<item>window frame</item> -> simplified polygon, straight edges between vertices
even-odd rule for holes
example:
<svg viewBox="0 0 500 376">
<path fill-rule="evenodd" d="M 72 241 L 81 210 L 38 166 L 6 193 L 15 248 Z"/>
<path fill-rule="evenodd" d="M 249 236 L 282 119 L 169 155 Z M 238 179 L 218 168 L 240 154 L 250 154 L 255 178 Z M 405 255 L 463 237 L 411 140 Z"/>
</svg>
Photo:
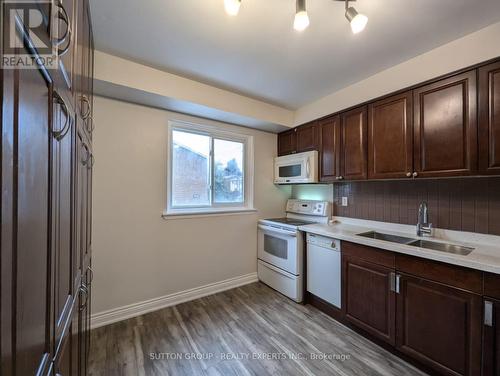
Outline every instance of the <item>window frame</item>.
<svg viewBox="0 0 500 376">
<path fill-rule="evenodd" d="M 163 217 L 172 216 L 195 215 L 199 214 L 203 215 L 210 214 L 255 211 L 253 204 L 253 190 L 254 184 L 253 180 L 254 170 L 253 137 L 249 135 L 225 130 L 213 125 L 205 125 L 177 120 L 168 121 L 167 148 L 167 171 L 166 208 L 163 213 Z M 173 167 L 173 131 L 179 131 L 206 136 L 210 138 L 209 178 L 210 178 L 210 205 L 176 206 L 172 205 L 173 181 L 172 175 Z M 214 159 L 214 139 L 243 143 L 243 202 L 231 203 L 215 203 L 215 197 L 214 182 L 215 178 Z"/>
</svg>

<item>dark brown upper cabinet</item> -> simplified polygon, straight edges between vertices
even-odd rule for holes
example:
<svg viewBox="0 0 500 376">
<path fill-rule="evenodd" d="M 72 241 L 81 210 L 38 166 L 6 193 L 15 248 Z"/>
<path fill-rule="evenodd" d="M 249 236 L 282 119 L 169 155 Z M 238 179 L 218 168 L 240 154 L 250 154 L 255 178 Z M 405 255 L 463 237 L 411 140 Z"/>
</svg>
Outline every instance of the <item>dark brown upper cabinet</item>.
<svg viewBox="0 0 500 376">
<path fill-rule="evenodd" d="M 314 150 L 318 150 L 320 141 L 318 122 L 313 122 L 296 128 L 296 150 L 298 153 L 303 152 Z"/>
<path fill-rule="evenodd" d="M 296 131 L 297 130 L 294 129 L 287 131 L 278 134 L 278 156 L 281 156 L 294 153 L 296 152 Z"/>
<path fill-rule="evenodd" d="M 363 106 L 341 114 L 341 136 L 342 140 L 341 147 L 341 173 L 340 180 L 361 180 L 367 178 L 367 107 Z"/>
<path fill-rule="evenodd" d="M 500 61 L 479 69 L 479 166 L 481 174 L 500 174 Z"/>
<path fill-rule="evenodd" d="M 320 180 L 323 182 L 327 182 L 336 181 L 340 175 L 340 160 L 341 138 L 340 116 L 336 115 L 323 120 L 319 124 L 321 144 L 320 153 Z"/>
<path fill-rule="evenodd" d="M 382 179 L 411 177 L 413 172 L 413 137 L 412 132 L 413 128 L 412 123 L 412 91 L 397 95 L 369 104 L 368 117 L 368 179 Z"/>
<path fill-rule="evenodd" d="M 415 176 L 425 177 L 470 175 L 477 171 L 477 124 L 476 71 L 474 70 L 432 83 L 414 90 L 414 154 Z"/>
</svg>

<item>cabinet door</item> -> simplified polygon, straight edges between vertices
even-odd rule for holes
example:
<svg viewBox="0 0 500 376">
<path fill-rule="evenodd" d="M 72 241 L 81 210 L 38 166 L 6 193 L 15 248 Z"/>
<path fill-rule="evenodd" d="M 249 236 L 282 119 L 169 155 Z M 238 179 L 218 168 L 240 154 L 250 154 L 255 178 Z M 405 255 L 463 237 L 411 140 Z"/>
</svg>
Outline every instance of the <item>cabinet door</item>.
<svg viewBox="0 0 500 376">
<path fill-rule="evenodd" d="M 0 374 L 19 376 L 40 374 L 48 372 L 53 348 L 53 314 L 51 278 L 50 274 L 52 258 L 51 249 L 50 203 L 51 189 L 50 181 L 52 84 L 46 71 L 31 69 L 3 70 L 2 75 L 2 146 L 1 150 L 2 162 L 0 183 L 2 187 L 0 274 L 1 353 Z M 20 53 L 27 54 L 26 49 L 20 49 Z"/>
<path fill-rule="evenodd" d="M 347 180 L 367 179 L 367 107 L 364 106 L 345 113 L 341 114 L 341 135 L 342 139 L 341 158 L 341 167 L 342 169 L 341 178 Z"/>
<path fill-rule="evenodd" d="M 500 301 L 487 298 L 484 299 L 484 315 L 483 354 L 483 376 L 496 376 L 500 375 Z"/>
<path fill-rule="evenodd" d="M 500 62 L 498 62 L 479 69 L 479 165 L 481 174 L 500 174 Z"/>
<path fill-rule="evenodd" d="M 75 124 L 73 111 L 69 100 L 58 93 L 57 89 L 54 89 L 53 99 L 52 140 L 52 239 L 54 294 L 55 316 L 55 341 L 57 350 L 68 326 L 67 322 L 71 319 L 72 307 L 75 296 L 75 278 L 73 265 L 76 261 L 74 257 L 73 246 L 73 173 Z"/>
<path fill-rule="evenodd" d="M 278 134 L 278 156 L 286 155 L 288 154 L 295 153 L 296 151 L 296 130 L 294 129 Z"/>
<path fill-rule="evenodd" d="M 395 344 L 395 295 L 391 288 L 391 282 L 394 277 L 394 270 L 383 266 L 374 264 L 348 255 L 343 255 L 343 300 L 342 304 L 346 319 L 350 322 L 374 336 L 388 343 Z"/>
<path fill-rule="evenodd" d="M 412 92 L 408 92 L 369 104 L 368 145 L 368 179 L 383 179 L 411 177 L 413 172 L 413 146 L 412 123 Z"/>
<path fill-rule="evenodd" d="M 312 123 L 308 124 L 296 128 L 296 146 L 297 144 L 296 150 L 298 153 L 308 151 L 314 150 L 318 150 L 319 146 L 319 131 L 317 121 Z"/>
<path fill-rule="evenodd" d="M 320 167 L 321 181 L 327 182 L 336 180 L 340 175 L 340 151 L 341 143 L 340 136 L 341 132 L 340 121 L 340 117 L 337 115 L 319 122 L 321 143 L 320 156 Z"/>
<path fill-rule="evenodd" d="M 424 279 L 420 279 L 409 275 L 401 274 L 397 299 L 397 347 L 400 351 L 425 364 L 443 375 L 480 375 L 481 361 L 481 324 L 482 300 L 481 296 Z"/>
<path fill-rule="evenodd" d="M 470 71 L 414 90 L 414 161 L 417 174 L 424 177 L 437 176 L 452 176 L 469 175 L 477 171 L 477 124 L 476 71 Z"/>
</svg>

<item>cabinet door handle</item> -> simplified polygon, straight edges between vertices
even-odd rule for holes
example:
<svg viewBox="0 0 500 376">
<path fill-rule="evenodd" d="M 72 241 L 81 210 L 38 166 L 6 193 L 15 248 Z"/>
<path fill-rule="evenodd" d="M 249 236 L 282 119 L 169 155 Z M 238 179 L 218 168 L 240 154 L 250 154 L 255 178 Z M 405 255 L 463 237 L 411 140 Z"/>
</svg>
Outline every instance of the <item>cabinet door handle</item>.
<svg viewBox="0 0 500 376">
<path fill-rule="evenodd" d="M 394 272 L 392 272 L 389 274 L 390 290 L 392 292 L 396 292 L 396 276 Z"/>
<path fill-rule="evenodd" d="M 91 114 L 91 105 L 89 100 L 87 96 L 86 95 L 82 95 L 81 98 L 81 102 L 86 104 L 87 106 L 86 112 L 84 114 L 83 111 L 83 106 L 81 107 L 80 112 L 81 115 L 83 120 L 86 120 Z"/>
<path fill-rule="evenodd" d="M 71 32 L 70 30 L 71 28 L 69 18 L 67 13 L 64 7 L 61 2 L 62 1 L 57 1 L 56 7 L 57 6 L 58 7 L 57 18 L 62 21 L 66 24 L 66 28 L 65 32 L 63 36 L 58 38 L 55 38 L 55 44 L 58 46 L 62 44 L 66 39 Z"/>
<path fill-rule="evenodd" d="M 407 178 L 408 177 L 411 177 L 413 175 L 411 174 L 413 173 L 410 172 L 406 173 Z"/>
<path fill-rule="evenodd" d="M 493 325 L 493 303 L 490 301 L 484 301 L 484 325 L 487 326 L 492 327 Z"/>
<path fill-rule="evenodd" d="M 89 153 L 89 157 L 87 161 L 89 163 L 85 163 L 87 164 L 87 168 L 89 169 L 93 168 L 95 160 L 93 155 Z"/>
<path fill-rule="evenodd" d="M 93 268 L 92 270 L 91 266 L 88 266 L 87 271 L 88 272 L 90 276 L 87 282 L 87 286 L 91 286 L 93 281 L 94 275 Z"/>
<path fill-rule="evenodd" d="M 81 162 L 83 166 L 87 165 L 90 159 L 91 154 L 85 147 L 85 153 L 86 153 L 85 157 L 81 159 Z"/>
<path fill-rule="evenodd" d="M 85 298 L 84 302 L 79 305 L 79 311 L 80 311 L 84 310 L 87 305 L 88 299 L 88 290 L 85 284 L 82 284 L 80 287 L 79 291 L 82 293 Z"/>
<path fill-rule="evenodd" d="M 91 133 L 94 131 L 94 127 L 95 127 L 94 123 L 93 118 L 91 115 L 89 115 L 86 120 L 86 127 L 88 132 Z M 89 125 L 90 123 L 90 127 Z"/>
<path fill-rule="evenodd" d="M 73 118 L 70 113 L 67 105 L 65 101 L 61 95 L 55 90 L 53 90 L 53 98 L 58 105 L 62 106 L 62 109 L 66 116 L 66 120 L 64 125 L 61 130 L 56 131 L 52 131 L 54 138 L 58 141 L 62 140 L 66 135 L 71 127 L 71 126 L 73 122 Z"/>
<path fill-rule="evenodd" d="M 390 281 L 390 291 L 394 292 L 397 294 L 401 293 L 400 292 L 400 275 L 393 272 L 392 271 L 389 275 Z"/>
<path fill-rule="evenodd" d="M 418 175 L 418 173 L 417 172 L 413 172 L 412 176 L 415 177 L 419 176 Z"/>
</svg>

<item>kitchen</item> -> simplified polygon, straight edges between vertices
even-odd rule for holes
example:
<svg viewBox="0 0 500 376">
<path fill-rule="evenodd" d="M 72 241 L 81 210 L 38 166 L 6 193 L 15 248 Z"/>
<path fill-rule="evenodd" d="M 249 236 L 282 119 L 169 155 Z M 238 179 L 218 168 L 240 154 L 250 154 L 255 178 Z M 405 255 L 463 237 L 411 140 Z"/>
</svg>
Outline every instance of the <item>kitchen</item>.
<svg viewBox="0 0 500 376">
<path fill-rule="evenodd" d="M 263 0 L 151 1 L 148 5 L 129 0 L 52 0 L 27 3 L 2 2 L 2 120 L 0 329 L 1 375 L 426 375 L 500 375 L 500 38 L 500 4 L 495 0 L 478 3 L 463 1 L 355 0 Z M 38 39 L 53 47 L 44 50 Z M 27 66 L 8 66 L 23 60 Z"/>
</svg>

